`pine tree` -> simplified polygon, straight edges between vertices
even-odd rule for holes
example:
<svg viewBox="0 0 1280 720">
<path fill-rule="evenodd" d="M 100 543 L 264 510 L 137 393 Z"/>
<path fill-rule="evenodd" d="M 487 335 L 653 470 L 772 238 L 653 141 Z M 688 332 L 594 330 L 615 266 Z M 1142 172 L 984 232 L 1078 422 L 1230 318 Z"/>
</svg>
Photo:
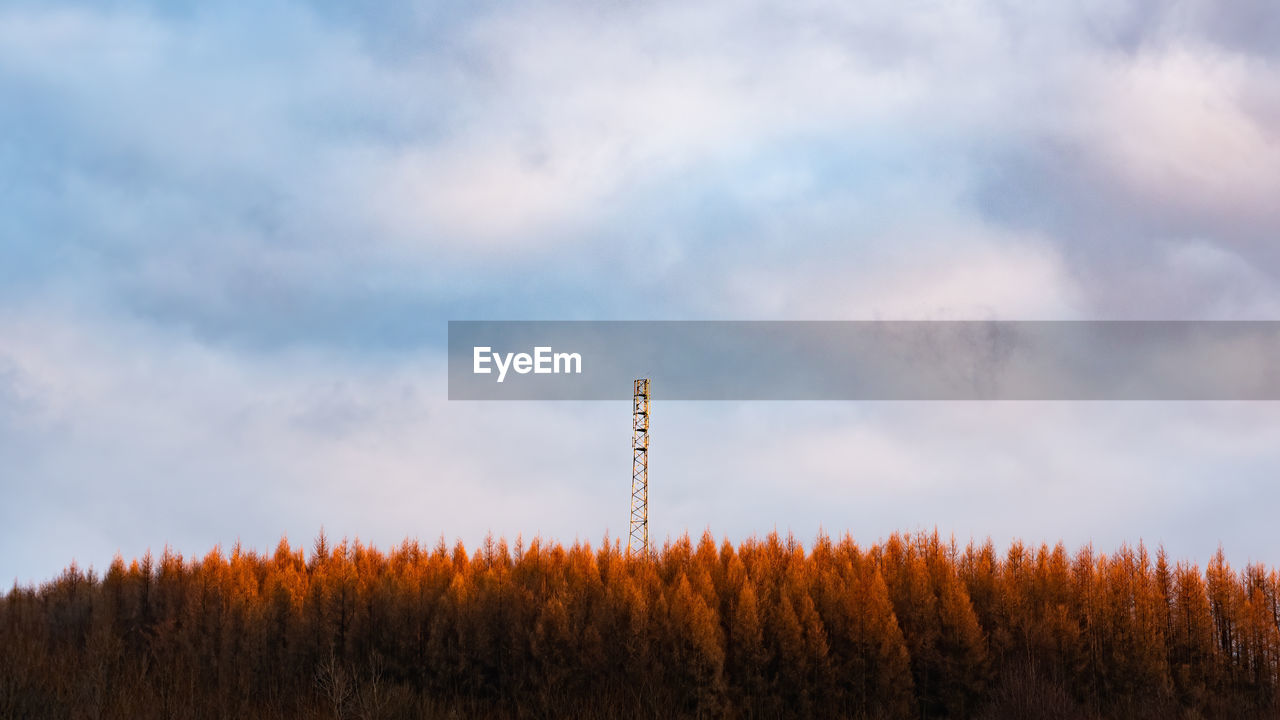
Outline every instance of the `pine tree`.
<svg viewBox="0 0 1280 720">
<path fill-rule="evenodd" d="M 726 660 L 727 675 L 733 682 L 730 695 L 739 710 L 751 715 L 756 712 L 765 692 L 764 669 L 768 665 L 769 657 L 765 647 L 762 624 L 756 594 L 750 582 L 743 582 L 733 607 L 727 642 L 728 650 Z"/>
<path fill-rule="evenodd" d="M 672 686 L 682 700 L 681 707 L 686 711 L 697 715 L 709 716 L 717 714 L 724 701 L 724 655 L 720 626 L 713 611 L 701 596 L 694 592 L 686 576 L 681 575 L 676 583 L 668 605 L 670 634 L 669 639 L 674 649 L 670 671 Z"/>
</svg>

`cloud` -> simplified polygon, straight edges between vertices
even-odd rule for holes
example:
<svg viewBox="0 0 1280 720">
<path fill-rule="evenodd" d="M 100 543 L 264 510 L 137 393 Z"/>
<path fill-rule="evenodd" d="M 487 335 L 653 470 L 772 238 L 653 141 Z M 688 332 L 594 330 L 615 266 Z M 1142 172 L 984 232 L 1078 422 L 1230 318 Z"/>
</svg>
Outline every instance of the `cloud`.
<svg viewBox="0 0 1280 720">
<path fill-rule="evenodd" d="M 732 412 L 687 404 L 675 410 L 698 431 L 659 437 L 655 422 L 653 455 L 663 452 L 662 509 L 671 528 L 704 526 L 736 535 L 790 528 L 806 540 L 822 526 L 831 532 L 849 531 L 863 543 L 902 529 L 938 530 L 964 541 L 991 537 L 1001 544 L 1018 537 L 1033 543 L 1063 539 L 1070 547 L 1092 542 L 1102 551 L 1126 542 L 1164 543 L 1172 555 L 1204 563 L 1220 542 L 1232 557 L 1274 563 L 1271 547 L 1251 529 L 1266 523 L 1248 498 L 1272 497 L 1267 471 L 1279 427 L 1275 407 L 1261 403 L 972 403 L 825 404 L 771 403 L 736 406 Z"/>
<path fill-rule="evenodd" d="M 283 534 L 305 543 L 320 529 L 386 545 L 408 536 L 477 542 L 488 532 L 590 539 L 623 534 L 629 468 L 629 408 L 624 396 L 616 403 L 451 403 L 445 400 L 442 359 L 431 352 L 358 360 L 309 351 L 280 352 L 248 362 L 237 352 L 173 338 L 152 326 L 34 312 L 0 318 L 0 351 L 9 377 L 22 376 L 27 408 L 38 411 L 17 430 L 0 424 L 0 463 L 6 467 L 2 546 L 24 550 L 0 556 L 0 577 L 47 578 L 72 558 L 102 569 L 116 550 L 132 556 L 168 543 L 187 553 L 238 541 L 266 550 Z M 776 528 L 808 539 L 822 527 L 870 542 L 894 530 L 937 527 L 960 537 L 1097 542 L 1103 549 L 1139 538 L 1165 542 L 1176 556 L 1204 559 L 1221 540 L 1235 557 L 1279 561 L 1265 532 L 1280 425 L 1274 406 L 1264 403 L 759 403 L 668 403 L 655 410 L 652 468 L 653 533 L 658 538 L 707 527 L 737 539 Z"/>
<path fill-rule="evenodd" d="M 1132 56 L 1095 55 L 1076 65 L 1068 103 L 1050 105 L 1017 128 L 1022 141 L 1003 145 L 974 195 L 990 221 L 1035 231 L 1054 240 L 1073 269 L 1094 314 L 1112 317 L 1148 317 L 1265 318 L 1273 315 L 1280 262 L 1272 240 L 1280 230 L 1280 215 L 1269 198 L 1280 192 L 1280 159 L 1268 93 L 1276 72 L 1271 62 L 1213 47 L 1175 45 Z M 1252 279 L 1241 287 L 1234 283 L 1243 273 Z"/>
<path fill-rule="evenodd" d="M 617 408 L 602 406 L 475 406 L 444 403 L 440 350 L 447 318 L 623 319 L 1275 317 L 1279 108 L 1274 17 L 1265 2 L 1105 2 L 1017 7 L 983 0 L 902 9 L 898 2 L 580 4 L 572 0 L 452 7 L 393 1 L 371 9 L 330 2 L 215 3 L 179 10 L 162 3 L 13 3 L 0 12 L 0 341 L 0 465 L 4 465 L 3 547 L 38 549 L 0 555 L 0 576 L 47 577 L 73 553 L 137 552 L 167 539 L 191 551 L 239 537 L 263 547 L 284 530 L 303 540 L 319 527 L 390 542 L 406 534 L 544 531 L 563 537 L 619 529 Z M 978 533 L 1120 540 L 1117 526 L 1197 552 L 1217 533 L 1245 554 L 1269 552 L 1246 494 L 1265 497 L 1275 422 L 1266 406 L 1028 407 L 680 407 L 667 411 L 666 449 L 655 456 L 665 532 L 707 524 L 730 533 L 851 526 L 868 536 L 911 521 Z"/>
<path fill-rule="evenodd" d="M 581 409 L 447 405 L 440 356 L 412 353 L 381 361 L 342 360 L 308 351 L 283 352 L 248 363 L 237 353 L 179 340 L 142 323 L 120 322 L 103 327 L 101 318 L 75 318 L 40 311 L 0 318 L 0 354 L 8 377 L 24 377 L 26 413 L 21 423 L 0 422 L 0 461 L 4 466 L 3 546 L 25 550 L 0 556 L 0 575 L 25 581 L 44 578 L 73 558 L 102 569 L 116 550 L 132 556 L 168 543 L 188 552 L 242 540 L 252 547 L 268 547 L 283 533 L 304 542 L 321 529 L 387 544 L 409 536 L 477 539 L 490 527 L 503 531 L 565 535 L 582 526 L 595 535 L 610 524 L 577 525 L 568 509 L 595 495 L 591 474 L 605 454 L 588 429 L 609 413 L 602 405 Z M 626 402 L 616 403 L 618 438 L 627 439 Z"/>
<path fill-rule="evenodd" d="M 221 5 L 185 15 L 127 3 L 110 9 L 16 6 L 0 18 L 6 91 L 21 99 L 0 116 L 7 134 L 25 139 L 1 155 L 7 177 L 24 177 L 6 221 L 13 253 L 5 275 L 11 288 L 73 276 L 76 292 L 228 341 L 252 344 L 362 341 L 404 312 L 446 314 L 454 307 L 541 307 L 549 315 L 572 315 L 579 296 L 611 315 L 650 298 L 624 258 L 638 257 L 678 295 L 663 312 L 707 317 L 737 306 L 781 314 L 820 306 L 801 268 L 815 256 L 834 273 L 875 267 L 874 257 L 896 253 L 906 275 L 927 276 L 946 253 L 1009 256 L 977 264 L 1061 263 L 1031 302 L 1018 295 L 969 298 L 970 283 L 943 280 L 929 302 L 856 297 L 857 305 L 934 312 L 1153 314 L 1202 306 L 1247 313 L 1274 305 L 1269 279 L 1245 298 L 1192 297 L 1145 267 L 1186 261 L 1190 244 L 1234 256 L 1272 276 L 1275 184 L 1272 62 L 1248 42 L 1228 43 L 1218 26 L 1244 26 L 1234 15 L 1200 4 L 1169 13 L 1147 3 L 1089 3 L 1074 9 L 1010 9 L 979 1 L 904 17 L 890 2 L 853 7 L 805 2 L 785 12 L 753 4 L 583 8 L 554 2 L 441 15 L 399 4 L 367 17 L 326 5 L 274 4 L 252 13 Z M 771 273 L 779 256 L 798 269 L 766 279 L 777 299 L 740 306 L 727 284 L 700 292 L 691 278 L 715 276 L 728 254 L 730 278 Z M 555 275 L 564 298 L 549 304 L 524 278 Z M 1150 293 L 1124 302 L 1131 275 L 1149 273 Z M 1226 278 L 1190 286 L 1197 293 L 1222 292 Z M 340 304 L 336 330 L 321 330 Z"/>
</svg>

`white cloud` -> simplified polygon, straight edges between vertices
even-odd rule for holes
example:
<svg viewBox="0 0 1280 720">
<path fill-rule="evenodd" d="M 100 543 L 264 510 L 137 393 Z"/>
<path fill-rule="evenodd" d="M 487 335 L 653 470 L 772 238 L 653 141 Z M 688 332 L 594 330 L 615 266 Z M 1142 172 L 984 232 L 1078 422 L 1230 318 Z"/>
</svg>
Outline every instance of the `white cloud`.
<svg viewBox="0 0 1280 720">
<path fill-rule="evenodd" d="M 732 317 L 831 320 L 919 319 L 940 320 L 989 319 L 1058 320 L 1079 318 L 1082 307 L 1074 281 L 1052 244 L 1020 237 L 1010 238 L 999 232 L 963 231 L 958 221 L 941 241 L 916 237 L 874 236 L 865 240 L 869 244 L 855 264 L 827 262 L 824 257 L 768 268 L 746 265 L 730 274 L 721 290 L 721 312 Z"/>
<path fill-rule="evenodd" d="M 1273 235 L 1280 226 L 1275 63 L 1251 44 L 1197 27 L 1206 5 L 1164 13 L 1112 2 L 1014 8 L 976 0 L 903 10 L 900 3 L 529 5 L 460 15 L 442 28 L 331 21 L 304 6 L 211 7 L 173 16 L 125 5 L 107 9 L 13 7 L 0 13 L 0 129 L 0 182 L 0 379 L 1 518 L 0 576 L 47 577 L 74 554 L 101 564 L 117 546 L 130 555 L 169 541 L 191 553 L 239 536 L 261 548 L 284 531 L 303 541 L 320 527 L 388 543 L 404 535 L 546 532 L 564 538 L 621 529 L 627 454 L 626 406 L 447 404 L 439 362 L 417 334 L 396 353 L 375 342 L 381 327 L 440 326 L 445 314 L 795 318 L 1057 318 L 1135 316 L 1273 317 L 1280 306 Z M 772 528 L 852 530 L 866 540 L 911 523 L 982 534 L 1102 542 L 1158 536 L 1194 555 L 1220 534 L 1232 552 L 1271 560 L 1265 501 L 1279 445 L 1271 406 L 931 406 L 681 406 L 663 412 L 655 443 L 655 527 L 662 533 L 704 526 L 738 535 Z M 282 336 L 269 350 L 236 348 L 238 336 Z"/>
<path fill-rule="evenodd" d="M 320 528 L 386 545 L 408 536 L 477 542 L 487 533 L 598 540 L 605 530 L 622 535 L 630 469 L 628 403 L 452 403 L 445 400 L 441 358 L 428 353 L 365 361 L 306 350 L 247 358 L 138 325 L 41 311 L 0 316 L 0 355 L 37 418 L 15 428 L 0 421 L 0 462 L 5 468 L 2 546 L 24 551 L 0 555 L 0 577 L 48 578 L 73 557 L 101 568 L 117 549 L 130 556 L 168 543 L 189 554 L 237 541 L 267 550 L 282 533 L 306 543 Z M 714 403 L 672 403 L 655 412 L 652 466 L 653 531 L 656 538 L 706 526 L 735 538 L 789 528 L 806 540 L 821 526 L 869 542 L 894 530 L 937 526 L 947 534 L 1083 542 L 1165 541 L 1176 556 L 1202 559 L 1222 540 L 1233 557 L 1280 561 L 1268 536 L 1270 471 L 1280 459 L 1280 415 L 1267 403 Z"/>
<path fill-rule="evenodd" d="M 1100 179 L 1110 192 L 1123 192 L 1140 205 L 1187 219 L 1189 225 L 1280 226 L 1280 209 L 1272 199 L 1280 195 L 1280 148 L 1274 128 L 1261 125 L 1242 102 L 1251 85 L 1275 73 L 1266 63 L 1223 53 L 1176 48 L 1163 52 L 1139 56 L 1126 63 L 1099 61 L 1091 74 L 1093 82 L 1084 89 L 1075 113 L 1059 121 L 1077 135 L 1108 177 Z"/>
</svg>

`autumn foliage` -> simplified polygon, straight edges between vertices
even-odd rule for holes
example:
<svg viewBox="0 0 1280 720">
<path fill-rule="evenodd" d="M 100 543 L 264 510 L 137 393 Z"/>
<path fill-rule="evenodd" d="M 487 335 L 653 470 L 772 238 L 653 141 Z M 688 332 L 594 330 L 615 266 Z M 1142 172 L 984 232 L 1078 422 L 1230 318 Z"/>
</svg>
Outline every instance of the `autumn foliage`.
<svg viewBox="0 0 1280 720">
<path fill-rule="evenodd" d="M 490 541 L 470 554 L 462 545 L 427 548 L 407 541 L 387 554 L 355 542 L 331 545 L 321 536 L 309 554 L 282 541 L 272 555 L 235 550 L 188 561 L 170 552 L 126 564 L 118 559 L 101 577 L 72 568 L 41 588 L 14 588 L 0 603 L 0 718 L 555 717 L 929 718 L 1274 717 L 1280 704 L 1280 574 L 1256 565 L 1233 571 L 1220 552 L 1205 570 L 1150 555 L 1142 546 L 1109 554 L 1016 544 L 1001 554 L 989 543 L 962 548 L 925 534 L 893 537 L 869 548 L 820 536 L 810 549 L 773 535 L 739 545 L 681 538 L 648 558 L 628 562 L 619 547 Z"/>
</svg>

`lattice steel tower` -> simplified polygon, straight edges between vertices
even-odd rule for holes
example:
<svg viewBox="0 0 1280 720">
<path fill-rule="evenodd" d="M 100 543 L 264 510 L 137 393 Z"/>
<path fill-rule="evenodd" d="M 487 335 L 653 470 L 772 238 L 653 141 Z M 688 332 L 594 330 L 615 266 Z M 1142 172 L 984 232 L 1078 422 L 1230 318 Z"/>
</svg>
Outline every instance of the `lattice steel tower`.
<svg viewBox="0 0 1280 720">
<path fill-rule="evenodd" d="M 649 378 L 634 380 L 633 395 L 633 463 L 631 497 L 630 528 L 627 550 L 627 557 L 633 557 L 633 553 L 646 556 L 649 550 L 647 502 L 648 498 L 648 458 L 650 403 Z"/>
</svg>

